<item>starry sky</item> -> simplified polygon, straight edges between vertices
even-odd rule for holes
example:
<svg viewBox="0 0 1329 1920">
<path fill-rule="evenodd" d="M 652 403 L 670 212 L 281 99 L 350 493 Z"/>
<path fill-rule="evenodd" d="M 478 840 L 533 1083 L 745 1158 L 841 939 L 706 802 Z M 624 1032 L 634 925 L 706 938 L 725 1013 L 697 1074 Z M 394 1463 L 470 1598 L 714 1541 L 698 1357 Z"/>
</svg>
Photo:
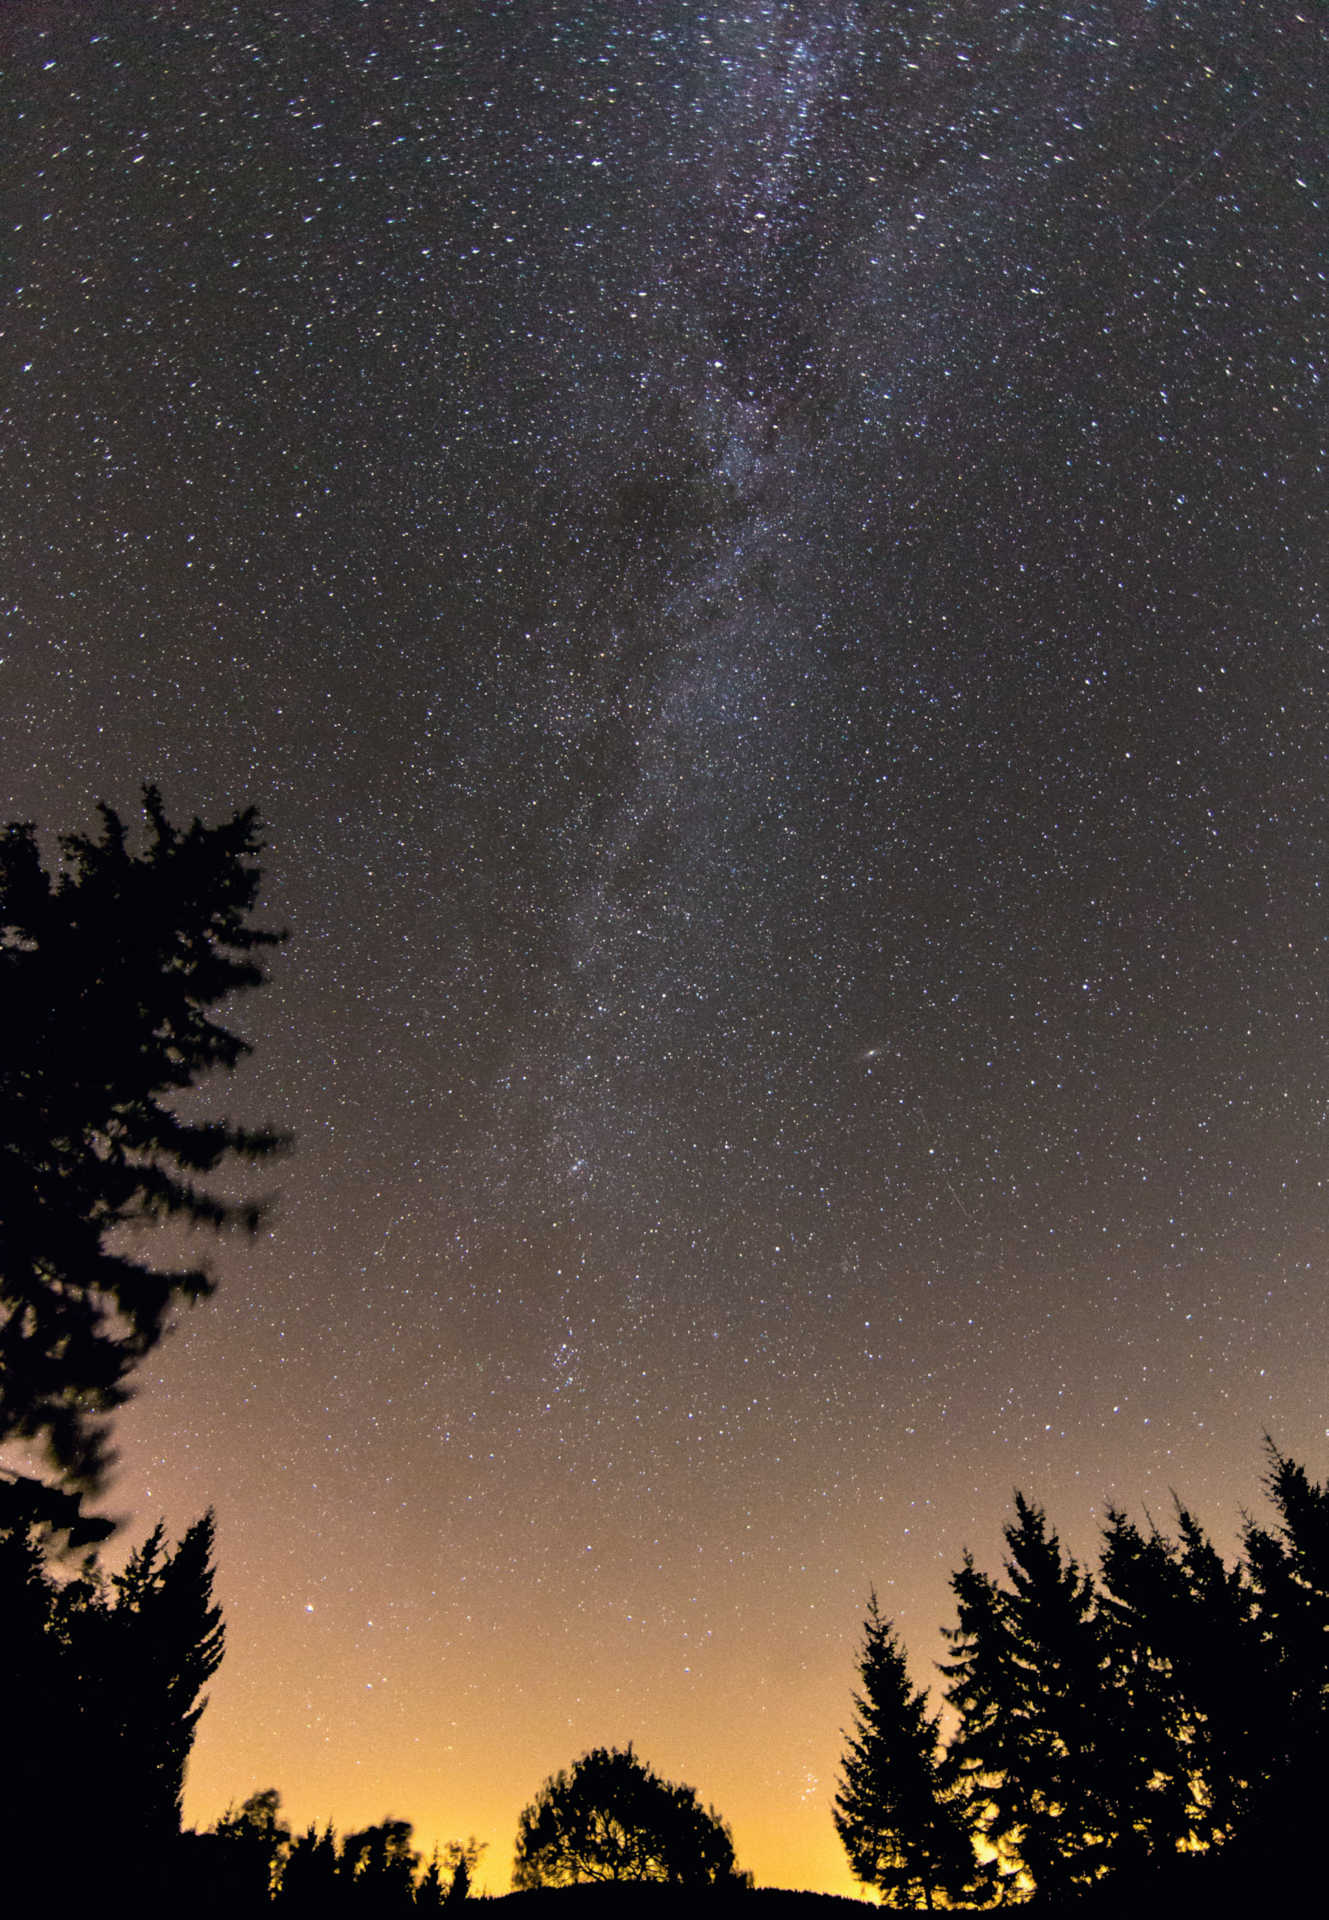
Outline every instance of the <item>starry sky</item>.
<svg viewBox="0 0 1329 1920">
<path fill-rule="evenodd" d="M 626 1744 L 718 1806 L 759 1883 L 852 1890 L 829 1814 L 862 1614 L 873 1583 L 927 1682 L 963 1549 L 994 1569 L 1014 1486 L 1043 1501 L 1070 1545 L 1091 1556 L 1107 1501 L 1166 1520 L 1175 1487 L 1228 1548 L 1259 1495 L 1264 1432 L 1322 1474 L 1328 1437 L 1329 1071 L 1325 44 L 1311 7 L 1222 0 L 706 4 L 704 0 L 177 0 L 11 0 L 0 20 L 4 165 L 0 380 L 0 792 L 6 817 L 71 829 L 155 779 L 175 819 L 257 803 L 269 825 L 263 917 L 291 929 L 266 990 L 235 1010 L 255 1055 L 211 1103 L 296 1132 L 266 1232 L 217 1250 L 218 1287 L 145 1367 L 109 1503 L 136 1535 L 216 1505 L 229 1652 L 195 1747 L 187 1819 L 275 1783 L 296 1822 L 410 1817 L 423 1844 L 475 1831 L 491 1889 L 505 1887 L 518 1811 L 546 1775 L 594 1744 Z"/>
</svg>

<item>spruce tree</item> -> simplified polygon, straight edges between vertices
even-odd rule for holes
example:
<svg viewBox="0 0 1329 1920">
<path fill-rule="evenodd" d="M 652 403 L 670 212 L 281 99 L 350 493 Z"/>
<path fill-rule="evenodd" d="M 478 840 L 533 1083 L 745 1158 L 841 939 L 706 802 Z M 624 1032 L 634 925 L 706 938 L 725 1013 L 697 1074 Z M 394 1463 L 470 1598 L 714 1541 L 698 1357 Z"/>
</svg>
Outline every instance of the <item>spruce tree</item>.
<svg viewBox="0 0 1329 1920">
<path fill-rule="evenodd" d="M 1311 1867 L 1321 1811 L 1325 1753 L 1329 1740 L 1329 1482 L 1316 1486 L 1302 1466 L 1282 1456 L 1270 1441 L 1266 1489 L 1279 1517 L 1272 1530 L 1249 1522 L 1244 1533 L 1245 1554 L 1255 1595 L 1256 1620 L 1268 1683 L 1262 1777 L 1252 1783 L 1250 1816 L 1244 1838 L 1250 1855 L 1293 1857 Z"/>
<path fill-rule="evenodd" d="M 1097 1613 L 1110 1661 L 1123 1734 L 1143 1758 L 1148 1805 L 1142 1812 L 1151 1850 L 1158 1854 L 1198 1840 L 1204 1826 L 1203 1795 L 1197 1783 L 1197 1746 L 1203 1724 L 1186 1684 L 1188 1655 L 1184 1644 L 1194 1607 L 1177 1547 L 1154 1529 L 1145 1534 L 1118 1509 L 1111 1508 L 1104 1528 Z"/>
<path fill-rule="evenodd" d="M 1248 1522 L 1244 1534 L 1245 1553 L 1256 1592 L 1260 1628 L 1273 1655 L 1288 1706 L 1298 1721 L 1315 1718 L 1322 1709 L 1329 1684 L 1329 1485 L 1315 1486 L 1302 1466 L 1282 1456 L 1271 1444 L 1266 1489 L 1279 1517 L 1273 1531 Z"/>
<path fill-rule="evenodd" d="M 953 1582 L 961 1615 L 947 1672 L 953 1681 L 947 1697 L 962 1717 L 953 1755 L 982 1807 L 983 1833 L 1007 1866 L 1019 1865 L 1042 1895 L 1065 1897 L 1113 1869 L 1139 1864 L 1148 1846 L 1143 1823 L 1149 1783 L 1148 1757 L 1138 1750 L 1112 1674 L 1111 1652 L 1096 1614 L 1094 1582 L 1063 1550 L 1041 1509 L 1016 1494 L 1016 1519 L 1005 1527 L 1007 1588 L 1001 1589 L 976 1574 L 970 1561 Z"/>
<path fill-rule="evenodd" d="M 957 1626 L 945 1630 L 953 1655 L 941 1668 L 950 1683 L 945 1696 L 960 1718 L 948 1757 L 977 1830 L 993 1854 L 995 1875 L 1004 1892 L 1012 1889 L 1024 1867 L 1022 1845 L 1027 1821 L 1026 1754 L 1020 1719 L 1023 1679 L 1016 1662 L 1014 1640 L 1007 1623 L 1008 1600 L 991 1577 L 977 1569 L 970 1553 L 951 1579 L 957 1606 Z"/>
<path fill-rule="evenodd" d="M 1138 1744 L 1153 1768 L 1149 1821 L 1155 1854 L 1176 1846 L 1220 1846 L 1240 1826 L 1263 1761 L 1271 1704 L 1269 1663 L 1255 1621 L 1255 1595 L 1243 1567 L 1228 1568 L 1194 1516 L 1179 1506 L 1177 1541 L 1153 1528 L 1145 1535 L 1118 1511 L 1109 1512 L 1101 1560 L 1101 1608 L 1120 1683 L 1129 1700 Z"/>
<path fill-rule="evenodd" d="M 202 1707 L 201 1691 L 221 1660 L 223 1636 L 220 1613 L 212 1602 L 212 1521 L 210 1513 L 190 1528 L 173 1553 L 158 1526 L 116 1579 L 108 1582 L 90 1562 L 75 1578 L 55 1578 L 30 1529 L 0 1529 L 0 1624 L 13 1677 L 7 1697 L 4 1795 L 0 1795 L 0 1857 L 7 1892 L 46 1889 L 57 1858 L 71 1906 L 109 1886 L 129 1885 L 151 1868 L 168 1867 L 178 1843 L 184 1771 Z M 78 1835 L 78 1850 L 68 1854 L 69 1835 Z"/>
<path fill-rule="evenodd" d="M 955 1899 L 973 1883 L 976 1867 L 972 1842 L 960 1804 L 950 1788 L 939 1742 L 939 1715 L 928 1715 L 926 1690 L 911 1688 L 904 1651 L 871 1593 L 858 1667 L 861 1690 L 853 1696 L 856 1724 L 848 1738 L 832 1817 L 856 1879 L 880 1892 L 882 1904 L 893 1908 L 932 1907 L 937 1895 Z"/>
<path fill-rule="evenodd" d="M 221 1613 L 212 1598 L 214 1521 L 210 1511 L 189 1528 L 173 1552 L 167 1549 L 160 1524 L 112 1582 L 114 1604 L 103 1610 L 104 1631 L 93 1647 L 88 1669 L 88 1687 L 100 1693 L 108 1721 L 105 1734 L 116 1754 L 125 1829 L 137 1828 L 142 1844 L 153 1849 L 169 1841 L 180 1829 L 185 1768 L 206 1699 L 203 1690 L 220 1665 L 225 1644 Z"/>
<path fill-rule="evenodd" d="M 127 1398 L 129 1374 L 160 1339 L 172 1303 L 211 1291 L 206 1268 L 167 1269 L 127 1249 L 122 1229 L 171 1218 L 212 1227 L 258 1225 L 260 1206 L 223 1197 L 199 1179 L 231 1161 L 268 1155 L 284 1143 L 272 1132 L 182 1116 L 175 1102 L 214 1068 L 232 1069 L 250 1048 L 212 1015 L 219 1002 L 264 981 L 257 953 L 281 937 L 250 924 L 258 886 L 259 823 L 252 809 L 214 826 L 172 827 L 155 788 L 145 788 L 146 846 L 135 854 L 119 816 L 103 805 L 99 834 L 66 836 L 56 877 L 44 869 L 32 826 L 12 823 L 0 837 L 0 1441 L 31 1441 L 44 1451 L 62 1486 L 75 1493 L 99 1490 L 109 1467 L 104 1417 Z"/>
</svg>

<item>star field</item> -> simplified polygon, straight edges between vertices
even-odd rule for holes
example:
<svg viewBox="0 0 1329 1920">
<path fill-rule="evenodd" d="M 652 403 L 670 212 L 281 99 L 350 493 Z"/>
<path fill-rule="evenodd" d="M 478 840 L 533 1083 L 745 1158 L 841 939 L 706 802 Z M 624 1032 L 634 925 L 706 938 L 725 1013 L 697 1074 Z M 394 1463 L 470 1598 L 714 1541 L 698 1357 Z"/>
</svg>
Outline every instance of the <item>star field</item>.
<svg viewBox="0 0 1329 1920">
<path fill-rule="evenodd" d="M 263 917 L 292 931 L 243 1022 L 256 1048 L 224 1102 L 298 1135 L 267 1236 L 218 1250 L 219 1294 L 180 1324 L 123 1420 L 114 1510 L 179 1530 L 215 1503 L 229 1650 L 195 1749 L 187 1818 L 275 1782 L 296 1822 L 411 1817 L 424 1844 L 475 1830 L 501 1890 L 519 1806 L 588 1745 L 627 1742 L 720 1807 L 759 1882 L 850 1889 L 828 1814 L 863 1602 L 874 1582 L 925 1680 L 963 1548 L 990 1562 L 1016 1484 L 1086 1553 L 1107 1500 L 1165 1515 L 1174 1486 L 1225 1541 L 1257 1496 L 1263 1432 L 1318 1472 L 1326 1436 L 1328 1162 L 1324 33 L 1310 8 L 1107 0 L 1096 5 L 608 4 L 12 5 L 0 28 L 6 118 L 0 388 L 3 815 L 62 830 L 158 781 L 173 817 L 257 803 L 270 827 Z"/>
</svg>

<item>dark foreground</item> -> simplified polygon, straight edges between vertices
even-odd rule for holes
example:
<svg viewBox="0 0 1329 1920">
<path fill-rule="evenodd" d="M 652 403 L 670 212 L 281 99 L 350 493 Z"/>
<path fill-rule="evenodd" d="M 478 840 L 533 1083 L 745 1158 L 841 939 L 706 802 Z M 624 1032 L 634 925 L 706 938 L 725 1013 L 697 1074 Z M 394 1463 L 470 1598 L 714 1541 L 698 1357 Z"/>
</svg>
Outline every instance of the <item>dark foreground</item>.
<svg viewBox="0 0 1329 1920">
<path fill-rule="evenodd" d="M 1326 1912 L 1324 1880 L 1308 1885 L 1306 1872 L 1277 1861 L 1221 1861 L 1212 1857 L 1178 1862 L 1135 1881 L 1102 1884 L 1073 1901 L 1040 1900 L 970 1911 L 1019 1916 L 1024 1920 L 1276 1920 L 1299 1920 L 1299 1916 Z M 505 1894 L 482 1901 L 486 1916 L 503 1906 L 502 1920 L 854 1920 L 877 1907 L 877 1902 L 821 1893 L 774 1889 L 738 1890 L 688 1889 L 629 1882 Z"/>
<path fill-rule="evenodd" d="M 700 1920 L 730 1920 L 731 1915 L 750 1920 L 854 1920 L 873 1905 L 869 1902 L 822 1893 L 774 1889 L 744 1890 L 689 1889 L 642 1883 L 588 1885 L 509 1894 L 484 1901 L 486 1917 L 501 1905 L 505 1910 L 502 1920 L 683 1920 L 683 1916 L 698 1916 Z"/>
</svg>

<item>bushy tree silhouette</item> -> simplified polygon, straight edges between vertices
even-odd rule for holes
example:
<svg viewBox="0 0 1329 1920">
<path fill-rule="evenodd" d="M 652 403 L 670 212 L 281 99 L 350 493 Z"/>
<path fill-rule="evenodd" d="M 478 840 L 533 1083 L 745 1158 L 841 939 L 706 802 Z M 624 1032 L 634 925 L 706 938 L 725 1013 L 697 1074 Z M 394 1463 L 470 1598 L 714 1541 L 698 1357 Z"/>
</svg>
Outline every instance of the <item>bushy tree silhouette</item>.
<svg viewBox="0 0 1329 1920">
<path fill-rule="evenodd" d="M 330 1823 L 321 1833 L 312 1825 L 292 1842 L 288 1851 L 275 1903 L 278 1911 L 290 1920 L 323 1920 L 339 1911 L 336 1836 Z"/>
<path fill-rule="evenodd" d="M 211 1831 L 218 1844 L 214 1851 L 218 1875 L 223 1880 L 230 1900 L 242 1911 L 267 1902 L 279 1881 L 292 1837 L 281 1816 L 280 1792 L 273 1787 L 250 1794 L 238 1809 L 230 1806 Z"/>
<path fill-rule="evenodd" d="M 391 1818 L 344 1837 L 339 1855 L 338 1876 L 353 1898 L 349 1909 L 355 1913 L 390 1920 L 395 1916 L 409 1914 L 413 1906 L 414 1878 L 420 1856 L 411 1848 L 412 1826 L 409 1821 Z"/>
<path fill-rule="evenodd" d="M 36 1442 L 69 1495 L 101 1487 L 108 1467 L 106 1416 L 127 1398 L 129 1375 L 162 1335 L 170 1305 L 211 1290 L 206 1268 L 165 1269 L 129 1252 L 121 1229 L 174 1217 L 192 1225 L 256 1227 L 262 1208 L 225 1198 L 199 1180 L 230 1161 L 266 1157 L 284 1144 L 276 1133 L 182 1115 L 177 1099 L 214 1068 L 233 1069 L 249 1045 L 211 1015 L 221 1000 L 263 983 L 258 951 L 283 937 L 250 924 L 258 887 L 259 822 L 252 808 L 214 826 L 172 827 L 155 788 L 145 790 L 146 846 L 135 854 L 120 816 L 103 805 L 99 834 L 65 836 L 58 875 L 47 874 L 31 825 L 11 824 L 0 839 L 0 1441 Z M 31 1488 L 32 1517 L 52 1519 L 52 1504 Z M 13 1480 L 3 1518 L 15 1519 Z"/>
<path fill-rule="evenodd" d="M 714 1810 L 703 1809 L 693 1788 L 664 1781 L 642 1762 L 629 1746 L 626 1750 L 597 1748 L 582 1756 L 571 1769 L 550 1777 L 520 1817 L 513 1885 L 519 1890 L 596 1881 L 648 1880 L 698 1887 L 737 1880 L 731 1834 Z"/>
</svg>

